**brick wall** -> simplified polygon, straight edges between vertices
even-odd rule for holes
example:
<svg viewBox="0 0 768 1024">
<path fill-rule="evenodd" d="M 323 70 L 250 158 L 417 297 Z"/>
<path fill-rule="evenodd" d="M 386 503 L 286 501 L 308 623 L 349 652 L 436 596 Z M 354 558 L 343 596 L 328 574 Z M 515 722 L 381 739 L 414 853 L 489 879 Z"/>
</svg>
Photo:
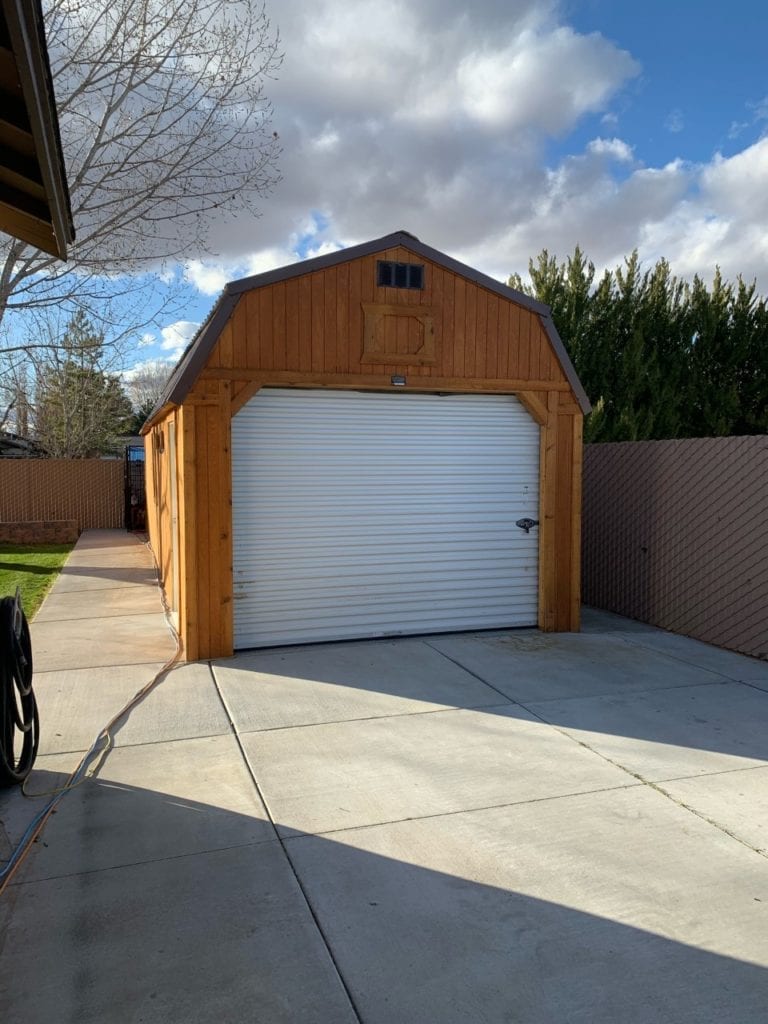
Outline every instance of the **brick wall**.
<svg viewBox="0 0 768 1024">
<path fill-rule="evenodd" d="M 583 602 L 756 657 L 768 658 L 768 436 L 759 436 L 590 445 L 585 448 L 583 502 Z"/>
<path fill-rule="evenodd" d="M 72 520 L 54 520 L 52 521 L 0 522 L 0 544 L 20 545 L 25 544 L 44 544 L 59 545 L 76 542 L 81 532 L 76 521 Z"/>
<path fill-rule="evenodd" d="M 7 523 L 74 520 L 80 530 L 91 528 L 122 528 L 124 524 L 124 466 L 121 460 L 0 459 L 0 522 Z"/>
</svg>

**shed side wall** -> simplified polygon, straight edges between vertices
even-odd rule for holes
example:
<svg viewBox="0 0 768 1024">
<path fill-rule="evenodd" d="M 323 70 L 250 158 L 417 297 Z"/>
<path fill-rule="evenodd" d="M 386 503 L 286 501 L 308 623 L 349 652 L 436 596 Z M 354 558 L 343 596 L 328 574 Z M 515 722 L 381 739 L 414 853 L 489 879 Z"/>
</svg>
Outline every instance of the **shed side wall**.
<svg viewBox="0 0 768 1024">
<path fill-rule="evenodd" d="M 145 436 L 145 472 L 147 507 L 147 526 L 151 545 L 157 565 L 161 584 L 170 605 L 174 587 L 172 549 L 171 486 L 170 478 L 169 425 L 176 422 L 178 413 L 172 411 Z"/>
</svg>

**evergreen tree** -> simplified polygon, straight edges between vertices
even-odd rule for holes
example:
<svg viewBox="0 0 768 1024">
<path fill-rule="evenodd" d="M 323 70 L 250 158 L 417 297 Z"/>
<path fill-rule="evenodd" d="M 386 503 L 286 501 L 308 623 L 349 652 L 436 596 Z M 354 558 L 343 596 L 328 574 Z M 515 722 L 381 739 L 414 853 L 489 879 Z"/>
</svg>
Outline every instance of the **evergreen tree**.
<svg viewBox="0 0 768 1024">
<path fill-rule="evenodd" d="M 35 438 L 42 449 L 51 457 L 66 458 L 87 458 L 106 453 L 113 449 L 119 435 L 124 432 L 132 417 L 131 403 L 125 394 L 118 377 L 107 373 L 101 368 L 104 337 L 97 333 L 85 314 L 80 311 L 72 317 L 62 338 L 60 347 L 37 367 L 35 415 Z"/>
<path fill-rule="evenodd" d="M 545 250 L 529 264 L 530 286 L 513 274 L 509 284 L 549 304 L 555 323 L 594 407 L 584 426 L 587 441 L 616 441 L 768 432 L 768 310 L 765 300 L 756 296 L 755 285 L 747 286 L 740 278 L 735 289 L 716 272 L 711 290 L 697 277 L 689 284 L 674 277 L 666 260 L 659 260 L 654 267 L 643 272 L 636 250 L 615 271 L 606 271 L 595 285 L 595 269 L 577 246 L 572 257 L 560 263 Z"/>
</svg>

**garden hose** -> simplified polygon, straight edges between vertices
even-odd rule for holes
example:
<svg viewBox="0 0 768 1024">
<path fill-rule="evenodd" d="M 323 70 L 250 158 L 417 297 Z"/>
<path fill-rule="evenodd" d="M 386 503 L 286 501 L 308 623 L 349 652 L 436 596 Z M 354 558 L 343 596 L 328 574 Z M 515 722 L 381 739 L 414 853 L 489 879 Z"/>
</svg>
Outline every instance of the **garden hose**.
<svg viewBox="0 0 768 1024">
<path fill-rule="evenodd" d="M 0 786 L 6 787 L 22 783 L 32 770 L 37 753 L 39 741 L 39 722 L 36 702 L 32 686 L 33 665 L 29 627 L 21 605 L 21 599 L 17 589 L 16 596 L 0 598 Z"/>
</svg>

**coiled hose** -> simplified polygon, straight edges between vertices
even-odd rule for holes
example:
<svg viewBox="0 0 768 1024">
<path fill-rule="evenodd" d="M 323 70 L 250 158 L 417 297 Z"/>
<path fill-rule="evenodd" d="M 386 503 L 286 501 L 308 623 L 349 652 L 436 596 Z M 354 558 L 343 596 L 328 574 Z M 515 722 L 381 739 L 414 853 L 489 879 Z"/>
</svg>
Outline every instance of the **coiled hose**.
<svg viewBox="0 0 768 1024">
<path fill-rule="evenodd" d="M 37 753 L 39 741 L 39 724 L 37 707 L 32 685 L 33 663 L 29 628 L 18 593 L 15 597 L 0 598 L 0 786 L 6 787 L 22 783 L 32 769 Z"/>
</svg>

